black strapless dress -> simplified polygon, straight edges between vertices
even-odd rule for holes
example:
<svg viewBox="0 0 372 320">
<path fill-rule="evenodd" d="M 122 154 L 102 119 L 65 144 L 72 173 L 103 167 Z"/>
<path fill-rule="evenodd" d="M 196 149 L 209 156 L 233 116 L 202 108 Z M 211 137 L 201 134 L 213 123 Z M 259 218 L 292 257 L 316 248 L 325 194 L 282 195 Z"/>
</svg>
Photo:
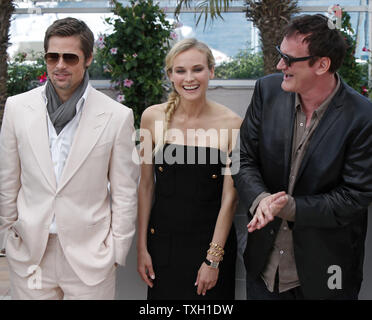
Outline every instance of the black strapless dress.
<svg viewBox="0 0 372 320">
<path fill-rule="evenodd" d="M 222 171 L 225 166 L 226 153 L 215 148 L 165 144 L 162 150 L 155 155 L 155 174 L 156 178 L 155 191 L 155 198 L 150 217 L 148 232 L 148 250 L 152 258 L 153 266 L 156 277 L 153 288 L 148 288 L 148 299 L 178 299 L 183 300 L 234 299 L 235 293 L 235 269 L 237 245 L 235 228 L 232 226 L 225 248 L 225 254 L 220 265 L 219 276 L 216 286 L 207 292 L 205 296 L 197 295 L 197 289 L 194 285 L 197 278 L 197 273 L 206 256 L 213 234 L 221 204 L 223 181 Z"/>
</svg>

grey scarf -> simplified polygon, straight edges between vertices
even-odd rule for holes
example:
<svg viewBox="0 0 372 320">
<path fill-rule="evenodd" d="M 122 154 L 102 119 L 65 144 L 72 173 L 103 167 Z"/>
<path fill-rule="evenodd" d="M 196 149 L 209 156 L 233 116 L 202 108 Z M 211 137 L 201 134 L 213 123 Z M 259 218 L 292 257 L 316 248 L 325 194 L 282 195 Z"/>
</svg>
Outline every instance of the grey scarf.
<svg viewBox="0 0 372 320">
<path fill-rule="evenodd" d="M 79 86 L 74 92 L 70 98 L 64 103 L 62 103 L 55 89 L 50 80 L 49 79 L 46 85 L 47 108 L 51 122 L 52 122 L 58 135 L 62 130 L 67 123 L 75 116 L 76 112 L 76 105 L 80 99 L 83 95 L 89 82 L 89 75 L 86 70 L 83 80 Z"/>
</svg>

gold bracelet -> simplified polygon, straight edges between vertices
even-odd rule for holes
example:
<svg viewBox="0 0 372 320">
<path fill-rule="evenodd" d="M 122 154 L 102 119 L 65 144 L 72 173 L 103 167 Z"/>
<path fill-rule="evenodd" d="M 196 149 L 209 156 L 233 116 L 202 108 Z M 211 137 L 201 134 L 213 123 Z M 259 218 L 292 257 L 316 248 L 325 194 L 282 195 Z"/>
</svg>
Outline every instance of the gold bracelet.
<svg viewBox="0 0 372 320">
<path fill-rule="evenodd" d="M 217 250 L 221 252 L 223 255 L 224 253 L 224 249 L 222 247 L 215 243 L 211 242 L 210 245 L 211 250 L 212 248 Z"/>
<path fill-rule="evenodd" d="M 215 249 L 211 248 L 206 252 L 213 252 L 214 255 L 223 256 L 224 254 L 224 252 L 213 250 Z"/>
<path fill-rule="evenodd" d="M 224 255 L 220 252 L 214 251 L 210 249 L 206 251 L 208 252 L 206 253 L 208 253 L 213 256 L 217 257 L 221 257 Z"/>
<path fill-rule="evenodd" d="M 220 255 L 216 255 L 208 252 L 208 254 L 209 254 L 215 257 L 215 259 L 216 257 L 219 262 L 223 260 L 223 257 Z"/>
<path fill-rule="evenodd" d="M 224 251 L 224 249 L 218 244 L 213 242 L 212 241 L 209 245 L 214 248 L 220 251 Z"/>
</svg>

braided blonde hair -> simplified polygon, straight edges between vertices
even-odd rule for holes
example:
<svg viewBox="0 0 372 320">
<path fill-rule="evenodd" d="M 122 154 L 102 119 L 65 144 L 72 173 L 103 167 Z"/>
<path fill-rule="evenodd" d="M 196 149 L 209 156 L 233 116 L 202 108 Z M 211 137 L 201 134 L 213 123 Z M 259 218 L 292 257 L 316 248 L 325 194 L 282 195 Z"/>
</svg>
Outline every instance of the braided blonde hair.
<svg viewBox="0 0 372 320">
<path fill-rule="evenodd" d="M 206 44 L 194 38 L 188 38 L 180 41 L 175 44 L 171 49 L 167 55 L 165 61 L 165 70 L 168 77 L 172 73 L 173 69 L 173 64 L 174 60 L 177 55 L 190 49 L 194 48 L 205 54 L 207 58 L 207 62 L 209 70 L 212 70 L 215 64 L 215 60 L 211 50 Z M 180 101 L 180 97 L 178 93 L 175 89 L 172 82 L 172 90 L 168 97 L 167 104 L 165 110 L 165 118 L 163 132 L 163 139 L 158 141 L 157 145 L 154 149 L 154 154 L 163 146 L 166 140 L 166 135 L 172 116 L 179 105 Z"/>
</svg>

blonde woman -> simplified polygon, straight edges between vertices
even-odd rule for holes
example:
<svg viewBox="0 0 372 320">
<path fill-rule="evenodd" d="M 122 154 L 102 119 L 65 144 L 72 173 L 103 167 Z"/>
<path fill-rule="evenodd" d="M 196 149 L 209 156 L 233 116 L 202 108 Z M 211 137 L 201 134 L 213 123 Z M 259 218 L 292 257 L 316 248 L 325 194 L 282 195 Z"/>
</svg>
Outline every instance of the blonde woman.
<svg viewBox="0 0 372 320">
<path fill-rule="evenodd" d="M 214 77 L 214 58 L 208 46 L 194 39 L 185 39 L 175 44 L 166 57 L 166 71 L 174 89 L 167 102 L 147 108 L 142 116 L 141 127 L 143 134 L 141 149 L 143 160 L 141 167 L 141 178 L 139 190 L 138 229 L 138 272 L 143 280 L 148 286 L 148 299 L 234 299 L 235 284 L 236 235 L 232 224 L 236 203 L 236 195 L 227 160 L 242 120 L 226 107 L 207 99 L 206 94 L 209 80 Z"/>
</svg>

